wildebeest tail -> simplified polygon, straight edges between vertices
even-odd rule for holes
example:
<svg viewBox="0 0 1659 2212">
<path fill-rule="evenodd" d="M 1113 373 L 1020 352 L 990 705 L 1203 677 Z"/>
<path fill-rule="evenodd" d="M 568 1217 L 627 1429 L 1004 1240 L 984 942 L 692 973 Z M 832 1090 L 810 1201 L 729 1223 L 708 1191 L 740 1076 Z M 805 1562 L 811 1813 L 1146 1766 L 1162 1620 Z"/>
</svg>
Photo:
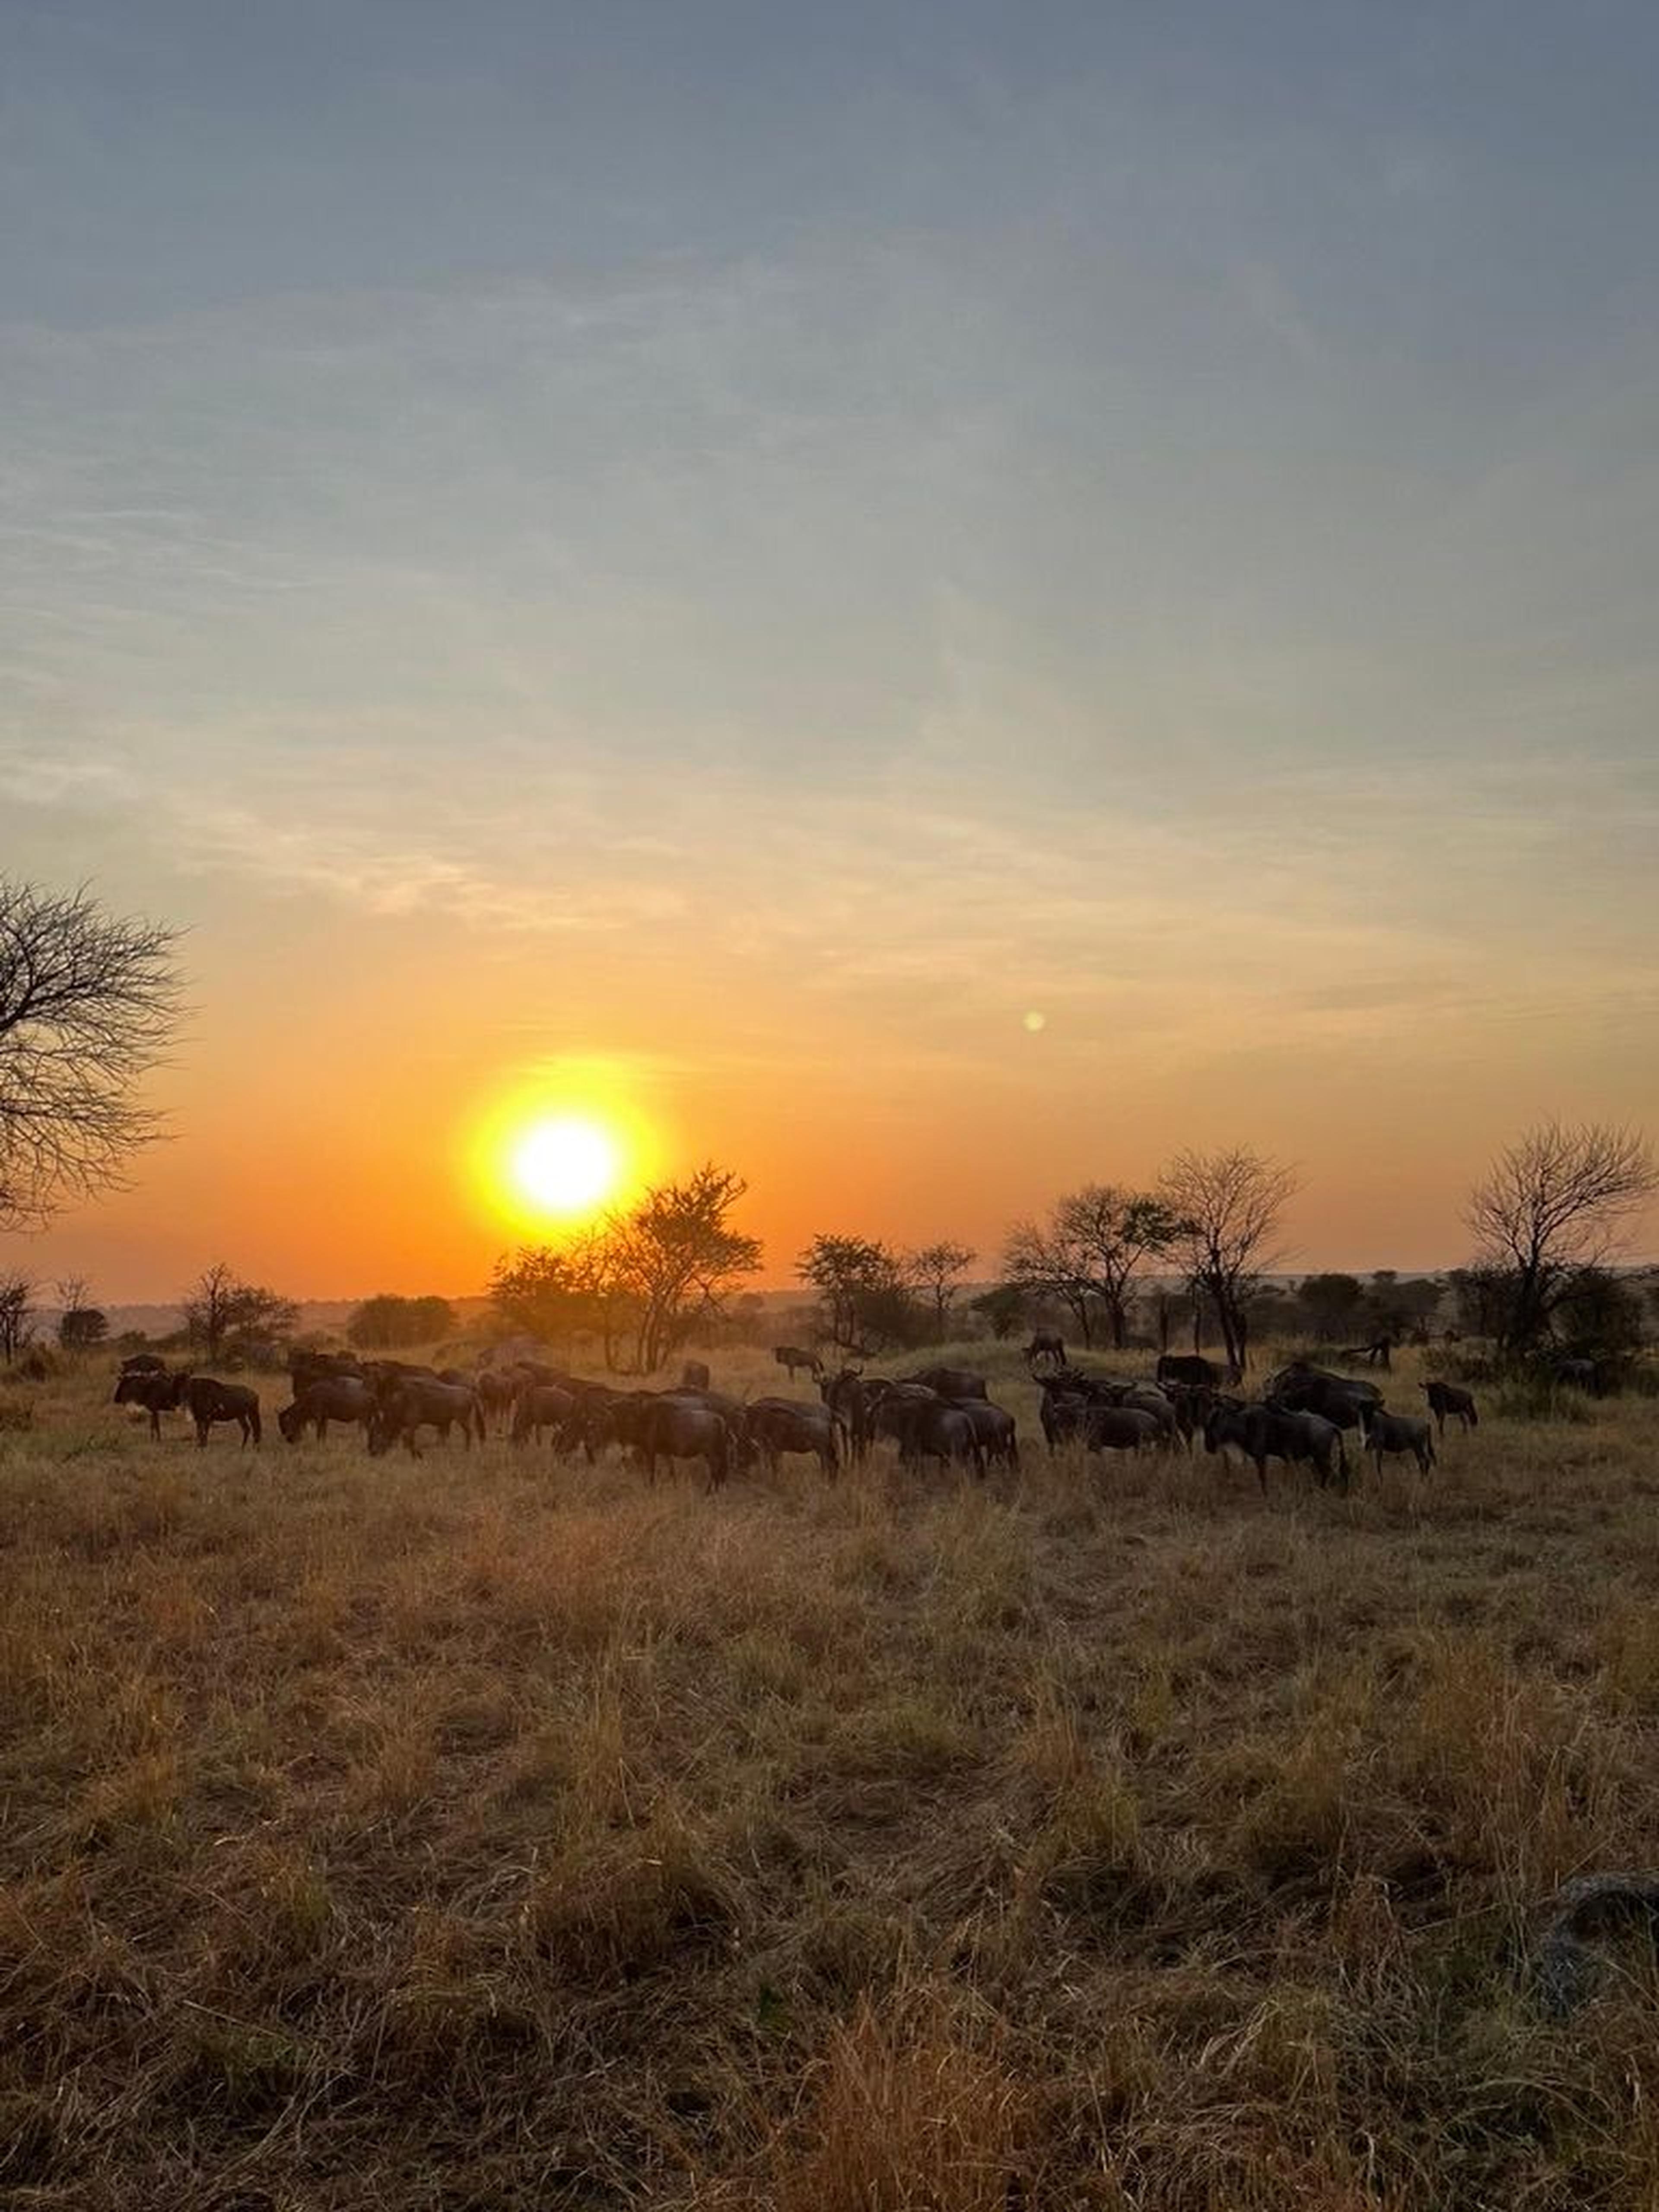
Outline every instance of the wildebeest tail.
<svg viewBox="0 0 1659 2212">
<path fill-rule="evenodd" d="M 252 1440 L 257 1446 L 262 1442 L 262 1426 L 260 1412 L 257 1398 L 250 1408 L 249 1414 Z"/>
</svg>

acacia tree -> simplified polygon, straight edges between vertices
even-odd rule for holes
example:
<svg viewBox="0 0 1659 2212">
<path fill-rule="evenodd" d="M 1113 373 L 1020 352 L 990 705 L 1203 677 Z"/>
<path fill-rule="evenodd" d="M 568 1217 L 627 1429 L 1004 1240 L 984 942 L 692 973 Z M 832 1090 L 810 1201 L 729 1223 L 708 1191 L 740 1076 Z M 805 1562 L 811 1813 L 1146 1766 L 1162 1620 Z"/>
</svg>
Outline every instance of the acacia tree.
<svg viewBox="0 0 1659 2212">
<path fill-rule="evenodd" d="M 1241 1371 L 1248 1364 L 1249 1333 L 1246 1303 L 1277 1255 L 1274 1247 L 1283 1208 L 1301 1186 L 1297 1170 L 1242 1146 L 1207 1155 L 1183 1150 L 1164 1170 L 1158 1190 L 1172 1221 L 1171 1248 L 1179 1254 L 1194 1302 L 1194 1342 L 1197 1346 L 1203 1299 L 1208 1299 L 1215 1312 L 1229 1362 Z"/>
<path fill-rule="evenodd" d="M 1089 1184 L 1057 1200 L 1045 1224 L 1018 1223 L 1010 1233 L 1003 1266 L 1006 1280 L 1036 1295 L 1058 1299 L 1073 1314 L 1085 1346 L 1092 1345 L 1093 1308 L 1103 1309 L 1112 1345 L 1121 1349 L 1127 1339 L 1128 1297 L 1134 1277 L 1148 1260 L 1168 1249 L 1176 1224 L 1160 1195 L 1129 1192 L 1114 1185 Z"/>
<path fill-rule="evenodd" d="M 1532 1128 L 1502 1152 L 1467 1200 L 1464 1218 L 1478 1244 L 1477 1270 L 1496 1270 L 1508 1284 L 1498 1339 L 1503 1350 L 1520 1354 L 1534 1348 L 1550 1333 L 1552 1318 L 1577 1273 L 1603 1266 L 1621 1249 L 1633 1218 L 1656 1189 L 1654 1155 L 1641 1131 L 1597 1122 L 1571 1126 L 1552 1119 Z"/>
<path fill-rule="evenodd" d="M 299 1322 L 299 1306 L 266 1287 L 250 1284 L 239 1278 L 226 1262 L 212 1263 L 185 1292 L 183 1303 L 184 1324 L 191 1340 L 215 1361 L 235 1341 L 261 1335 L 281 1337 L 290 1333 Z"/>
<path fill-rule="evenodd" d="M 0 879 L 0 1226 L 40 1223 L 68 1201 L 118 1184 L 127 1155 L 160 1135 L 159 1118 L 136 1101 L 137 1085 L 157 1059 L 179 1014 L 179 983 L 172 957 L 177 933 L 144 921 L 108 915 L 84 890 L 54 895 L 26 883 Z"/>
<path fill-rule="evenodd" d="M 821 1303 L 823 1333 L 831 1343 L 860 1357 L 870 1356 L 890 1344 L 914 1341 L 917 1316 L 903 1260 L 883 1242 L 853 1236 L 819 1234 L 797 1260 L 799 1278 L 816 1289 Z"/>
<path fill-rule="evenodd" d="M 578 1335 L 597 1335 L 601 1339 L 606 1367 L 614 1371 L 619 1364 L 621 1337 L 637 1316 L 637 1304 L 624 1277 L 621 1245 L 608 1229 L 601 1227 L 561 1247 L 544 1245 L 523 1248 L 497 1262 L 488 1294 L 498 1315 L 512 1328 L 556 1345 Z"/>
<path fill-rule="evenodd" d="M 933 1301 L 934 1335 L 941 1342 L 948 1334 L 948 1312 L 959 1288 L 958 1279 L 977 1257 L 973 1249 L 951 1240 L 941 1240 L 911 1252 L 903 1266 L 910 1281 L 927 1292 Z"/>
<path fill-rule="evenodd" d="M 635 1364 L 642 1372 L 655 1370 L 698 1316 L 718 1317 L 738 1278 L 760 1267 L 763 1249 L 758 1240 L 732 1227 L 726 1217 L 748 1190 L 746 1182 L 733 1171 L 707 1162 L 683 1182 L 653 1188 L 612 1230 L 621 1279 L 637 1302 Z"/>
</svg>

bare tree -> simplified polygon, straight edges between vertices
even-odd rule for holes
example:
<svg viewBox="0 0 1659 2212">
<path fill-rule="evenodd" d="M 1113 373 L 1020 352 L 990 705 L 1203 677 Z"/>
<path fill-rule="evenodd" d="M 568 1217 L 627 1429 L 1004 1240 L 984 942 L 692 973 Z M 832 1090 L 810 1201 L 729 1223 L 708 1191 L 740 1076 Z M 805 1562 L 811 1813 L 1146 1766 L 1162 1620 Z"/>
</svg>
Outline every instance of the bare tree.
<svg viewBox="0 0 1659 2212">
<path fill-rule="evenodd" d="M 222 1261 L 209 1267 L 185 1293 L 183 1310 L 185 1328 L 192 1342 L 201 1347 L 213 1362 L 235 1340 L 252 1338 L 262 1333 L 276 1338 L 290 1333 L 299 1322 L 299 1306 L 268 1288 L 244 1282 Z"/>
<path fill-rule="evenodd" d="M 39 1223 L 70 1200 L 118 1185 L 126 1156 L 160 1134 L 158 1116 L 136 1102 L 136 1085 L 156 1060 L 179 1014 L 179 983 L 172 957 L 177 933 L 146 921 L 109 915 L 84 890 L 53 895 L 27 884 L 0 879 L 0 1225 Z"/>
<path fill-rule="evenodd" d="M 1129 1192 L 1115 1186 L 1090 1184 L 1056 1200 L 1047 1224 L 1018 1224 L 1010 1234 L 1003 1266 L 1006 1279 L 1039 1296 L 1058 1300 L 1073 1314 L 1085 1346 L 1091 1345 L 1094 1308 L 1103 1309 L 1113 1345 L 1121 1349 L 1126 1341 L 1129 1288 L 1137 1273 L 1150 1258 L 1169 1249 L 1176 1224 L 1162 1197 Z"/>
<path fill-rule="evenodd" d="M 737 1278 L 760 1267 L 763 1248 L 757 1239 L 731 1227 L 726 1216 L 747 1192 L 746 1182 L 736 1173 L 708 1162 L 679 1183 L 652 1188 L 612 1231 L 623 1279 L 638 1305 L 636 1362 L 641 1372 L 655 1370 L 698 1316 L 718 1317 Z"/>
<path fill-rule="evenodd" d="M 33 1334 L 33 1310 L 32 1301 L 33 1285 L 24 1274 L 13 1273 L 0 1277 L 0 1357 L 11 1361 L 31 1340 Z"/>
<path fill-rule="evenodd" d="M 1499 1270 L 1508 1282 L 1502 1329 L 1503 1346 L 1512 1352 L 1528 1351 L 1547 1334 L 1553 1314 L 1579 1271 L 1603 1266 L 1623 1245 L 1635 1217 L 1659 1184 L 1651 1149 L 1640 1130 L 1596 1123 L 1568 1125 L 1552 1119 L 1530 1129 L 1503 1152 L 1468 1200 L 1464 1217 L 1480 1247 L 1479 1266 Z"/>
<path fill-rule="evenodd" d="M 1245 1308 L 1249 1294 L 1279 1255 L 1274 1248 L 1283 1208 L 1301 1186 L 1296 1170 L 1242 1146 L 1207 1155 L 1184 1150 L 1169 1164 L 1161 1178 L 1160 1194 L 1173 1220 L 1172 1248 L 1180 1254 L 1194 1301 L 1195 1336 L 1204 1297 L 1214 1309 L 1229 1362 L 1242 1370 L 1248 1364 L 1249 1331 Z"/>
<path fill-rule="evenodd" d="M 905 1268 L 911 1279 L 927 1291 L 933 1302 L 934 1334 L 941 1342 L 947 1335 L 949 1310 L 959 1286 L 957 1279 L 973 1262 L 976 1255 L 973 1249 L 950 1240 L 940 1240 L 908 1254 Z"/>
</svg>

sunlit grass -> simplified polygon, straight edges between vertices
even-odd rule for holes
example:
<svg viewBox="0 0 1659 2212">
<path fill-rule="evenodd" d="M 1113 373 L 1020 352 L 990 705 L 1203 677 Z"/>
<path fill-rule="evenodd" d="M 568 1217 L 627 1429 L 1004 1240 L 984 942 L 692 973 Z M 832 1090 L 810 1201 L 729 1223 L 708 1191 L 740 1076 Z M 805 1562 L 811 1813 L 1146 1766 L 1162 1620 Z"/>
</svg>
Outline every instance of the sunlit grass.
<svg viewBox="0 0 1659 2212">
<path fill-rule="evenodd" d="M 1484 1421 L 1427 1480 L 1395 1470 L 1339 1498 L 1203 1461 L 1049 1462 L 1013 1353 L 980 1346 L 1029 1436 L 1024 1473 L 978 1484 L 878 1463 L 830 1486 L 808 1468 L 720 1492 L 509 1447 L 370 1462 L 350 1438 L 252 1455 L 149 1439 L 93 1374 L 3 1392 L 25 1412 L 0 1444 L 0 2191 L 63 2212 L 207 2200 L 230 2173 L 238 2203 L 332 2204 L 1007 2207 L 1644 2205 L 1658 2184 L 1651 1962 L 1636 1955 L 1576 2021 L 1553 2024 L 1531 2002 L 1524 1957 L 1536 1906 L 1569 1874 L 1659 1860 L 1659 1539 L 1655 1400 L 1590 1404 L 1585 1421 Z M 757 1393 L 778 1379 L 764 1351 L 713 1355 L 719 1381 Z"/>
</svg>

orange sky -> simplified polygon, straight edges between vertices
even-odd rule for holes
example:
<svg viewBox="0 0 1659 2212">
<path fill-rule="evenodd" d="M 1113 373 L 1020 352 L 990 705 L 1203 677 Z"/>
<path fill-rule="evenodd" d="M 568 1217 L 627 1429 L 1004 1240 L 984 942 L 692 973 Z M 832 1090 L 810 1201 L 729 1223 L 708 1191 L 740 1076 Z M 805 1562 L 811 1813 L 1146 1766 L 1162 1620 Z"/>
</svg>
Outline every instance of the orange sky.
<svg viewBox="0 0 1659 2212">
<path fill-rule="evenodd" d="M 174 1139 L 136 1164 L 136 1187 L 7 1251 L 40 1280 L 83 1273 L 106 1301 L 167 1298 L 215 1258 L 297 1296 L 478 1290 L 511 1231 L 468 1181 L 467 1133 L 508 1096 L 597 1066 L 674 1173 L 710 1158 L 744 1174 L 772 1283 L 817 1231 L 966 1240 L 991 1261 L 1010 1223 L 1087 1179 L 1145 1184 L 1176 1149 L 1247 1143 L 1303 1170 L 1285 1238 L 1292 1266 L 1428 1267 L 1465 1257 L 1462 1198 L 1495 1150 L 1545 1115 L 1653 1125 L 1659 1091 L 1659 369 L 1650 14 L 1528 10 L 1525 33 L 1493 40 L 1484 13 L 1192 9 L 769 8 L 535 9 L 411 6 L 179 15 L 88 3 L 33 12 L 9 62 L 9 177 L 20 205 L 0 317 L 6 527 L 0 536 L 0 870 L 179 925 L 194 1015 L 155 1091 Z"/>
</svg>

